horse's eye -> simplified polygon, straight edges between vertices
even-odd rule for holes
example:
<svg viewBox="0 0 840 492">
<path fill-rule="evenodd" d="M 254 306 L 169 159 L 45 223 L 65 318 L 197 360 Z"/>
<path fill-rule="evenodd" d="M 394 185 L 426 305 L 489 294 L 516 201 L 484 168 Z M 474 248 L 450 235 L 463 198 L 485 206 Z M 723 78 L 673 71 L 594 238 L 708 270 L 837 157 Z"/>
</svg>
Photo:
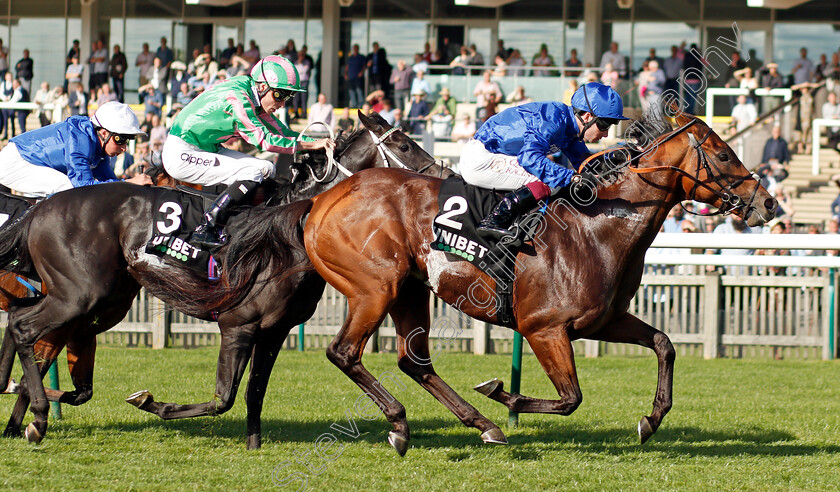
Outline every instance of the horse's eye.
<svg viewBox="0 0 840 492">
<path fill-rule="evenodd" d="M 718 157 L 720 161 L 728 161 L 729 159 L 729 157 L 727 153 L 723 152 L 719 154 Z"/>
<path fill-rule="evenodd" d="M 405 143 L 399 145 L 399 150 L 403 152 L 407 152 L 409 149 L 409 145 Z"/>
</svg>

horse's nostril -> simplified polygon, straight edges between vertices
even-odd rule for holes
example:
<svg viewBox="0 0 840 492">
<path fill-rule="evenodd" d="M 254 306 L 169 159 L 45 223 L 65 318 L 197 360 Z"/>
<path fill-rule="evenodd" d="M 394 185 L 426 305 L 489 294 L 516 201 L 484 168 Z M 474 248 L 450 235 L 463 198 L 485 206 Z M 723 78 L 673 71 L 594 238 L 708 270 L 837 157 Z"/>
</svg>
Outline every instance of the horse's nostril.
<svg viewBox="0 0 840 492">
<path fill-rule="evenodd" d="M 776 200 L 772 198 L 769 198 L 765 200 L 765 208 L 769 211 L 775 211 L 775 208 L 776 210 L 778 204 Z"/>
</svg>

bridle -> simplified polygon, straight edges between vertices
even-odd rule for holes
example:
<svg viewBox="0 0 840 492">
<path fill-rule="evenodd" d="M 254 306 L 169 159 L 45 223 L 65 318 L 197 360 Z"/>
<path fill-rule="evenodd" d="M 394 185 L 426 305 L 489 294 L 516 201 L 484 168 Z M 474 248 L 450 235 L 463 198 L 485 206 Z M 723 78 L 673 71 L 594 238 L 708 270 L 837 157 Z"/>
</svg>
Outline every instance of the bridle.
<svg viewBox="0 0 840 492">
<path fill-rule="evenodd" d="M 352 176 L 354 174 L 334 159 L 334 149 L 328 148 L 324 150 L 327 157 L 327 168 L 323 177 L 319 179 L 310 165 L 306 165 L 313 180 L 317 183 L 321 183 L 327 180 L 331 175 L 334 168 L 336 168 L 348 177 Z M 335 135 L 331 127 L 324 122 L 316 121 L 308 124 L 300 133 L 297 138 L 298 143 L 301 139 L 301 138 L 312 125 L 321 125 L 327 128 L 330 136 L 330 140 L 335 141 Z"/>
<path fill-rule="evenodd" d="M 699 141 L 693 134 L 689 132 L 689 140 L 696 153 L 697 165 L 694 175 L 676 166 L 660 166 L 644 168 L 628 167 L 631 172 L 641 174 L 667 170 L 676 172 L 691 180 L 694 184 L 687 199 L 694 200 L 698 189 L 703 187 L 722 200 L 722 204 L 716 212 L 705 214 L 696 213 L 683 208 L 687 212 L 695 215 L 708 216 L 729 214 L 740 209 L 745 210 L 745 217 L 751 208 L 760 186 L 757 175 L 752 173 L 734 180 L 723 179 L 723 173 L 716 163 L 710 158 L 702 146 L 712 133 L 712 129 L 710 127 L 706 133 Z M 645 155 L 649 154 L 660 145 L 672 139 L 695 124 L 697 120 L 693 119 L 657 142 L 654 146 L 629 160 L 628 165 Z M 753 179 L 757 182 L 748 202 L 744 202 L 733 190 L 749 179 Z M 701 170 L 705 170 L 707 175 L 720 187 L 718 191 L 699 179 Z"/>
<path fill-rule="evenodd" d="M 440 169 L 440 177 L 442 177 L 444 167 L 442 161 L 436 160 L 418 170 L 408 166 L 391 150 L 384 143 L 386 139 L 396 132 L 401 131 L 399 127 L 392 127 L 380 136 L 378 138 L 372 130 L 368 130 L 377 149 L 386 167 L 399 167 L 422 174 L 433 165 L 439 165 Z M 392 166 L 388 156 L 392 159 L 397 166 Z"/>
</svg>

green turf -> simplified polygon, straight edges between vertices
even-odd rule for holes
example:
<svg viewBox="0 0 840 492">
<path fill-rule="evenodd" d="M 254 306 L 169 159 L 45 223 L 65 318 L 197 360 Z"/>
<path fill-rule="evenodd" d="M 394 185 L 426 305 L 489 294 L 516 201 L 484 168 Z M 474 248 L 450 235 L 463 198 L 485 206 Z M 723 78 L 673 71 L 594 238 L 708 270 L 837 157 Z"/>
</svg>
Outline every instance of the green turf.
<svg viewBox="0 0 840 492">
<path fill-rule="evenodd" d="M 391 370 L 405 386 L 387 385 L 406 408 L 413 437 L 407 455 L 400 459 L 385 441 L 389 427 L 381 416 L 369 422 L 355 416 L 359 434 L 355 439 L 330 428 L 334 422 L 348 428 L 346 410 L 352 412 L 360 391 L 319 352 L 283 352 L 278 360 L 263 412 L 263 449 L 246 452 L 243 390 L 233 410 L 222 417 L 166 421 L 133 408 L 122 400 L 136 390 L 149 388 L 159 401 L 204 402 L 212 395 L 216 348 L 166 350 L 99 348 L 94 400 L 80 407 L 64 407 L 64 420 L 52 422 L 44 442 L 32 446 L 20 439 L 0 440 L 0 489 L 79 490 L 266 490 L 277 489 L 271 478 L 291 480 L 281 490 L 297 490 L 304 478 L 309 490 L 789 490 L 838 490 L 840 475 L 840 362 L 677 359 L 674 407 L 657 434 L 646 445 L 638 445 L 635 428 L 640 417 L 650 411 L 656 380 L 656 363 L 654 357 L 577 359 L 584 401 L 571 417 L 524 415 L 519 428 L 507 428 L 507 409 L 471 390 L 472 385 L 492 377 L 509 380 L 509 357 L 442 353 L 435 364 L 440 374 L 464 397 L 504 429 L 510 446 L 483 445 L 476 430 L 463 427 L 447 410 L 397 369 L 395 354 L 366 355 L 365 362 L 375 377 Z M 553 398 L 555 392 L 533 357 L 525 357 L 522 389 L 531 396 Z M 325 454 L 335 454 L 332 462 L 316 457 L 316 439 L 329 432 L 339 439 Z M 1 396 L 0 414 L 7 416 L 14 400 L 9 396 Z M 67 387 L 65 363 L 60 372 Z M 308 458 L 310 469 L 300 462 Z"/>
</svg>

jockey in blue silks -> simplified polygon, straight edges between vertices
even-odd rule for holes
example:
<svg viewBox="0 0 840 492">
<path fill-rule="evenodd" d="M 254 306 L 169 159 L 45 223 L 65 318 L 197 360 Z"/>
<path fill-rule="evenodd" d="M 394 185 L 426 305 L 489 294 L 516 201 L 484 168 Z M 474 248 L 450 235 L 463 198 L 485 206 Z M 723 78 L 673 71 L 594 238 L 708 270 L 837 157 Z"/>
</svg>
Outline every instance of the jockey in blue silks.
<svg viewBox="0 0 840 492">
<path fill-rule="evenodd" d="M 610 87 L 593 81 L 577 89 L 571 100 L 571 107 L 559 102 L 534 102 L 510 108 L 489 118 L 465 146 L 459 164 L 460 172 L 467 183 L 480 187 L 498 190 L 511 190 L 481 223 L 477 231 L 482 237 L 499 238 L 509 233 L 508 228 L 519 214 L 535 207 L 539 201 L 549 196 L 551 188 L 569 186 L 575 171 L 553 163 L 547 156 L 561 151 L 576 168 L 591 154 L 584 142 L 596 142 L 607 135 L 610 126 L 627 119 L 623 115 L 623 105 L 620 95 Z"/>
<path fill-rule="evenodd" d="M 31 197 L 43 197 L 68 189 L 118 180 L 110 166 L 110 159 L 124 152 L 129 141 L 145 133 L 140 129 L 138 119 L 129 106 L 113 101 L 100 106 L 92 117 L 82 116 L 71 116 L 67 120 L 23 133 L 13 138 L 0 152 L 0 184 Z M 125 181 L 140 185 L 151 185 L 151 179 L 145 175 L 138 175 Z"/>
</svg>

